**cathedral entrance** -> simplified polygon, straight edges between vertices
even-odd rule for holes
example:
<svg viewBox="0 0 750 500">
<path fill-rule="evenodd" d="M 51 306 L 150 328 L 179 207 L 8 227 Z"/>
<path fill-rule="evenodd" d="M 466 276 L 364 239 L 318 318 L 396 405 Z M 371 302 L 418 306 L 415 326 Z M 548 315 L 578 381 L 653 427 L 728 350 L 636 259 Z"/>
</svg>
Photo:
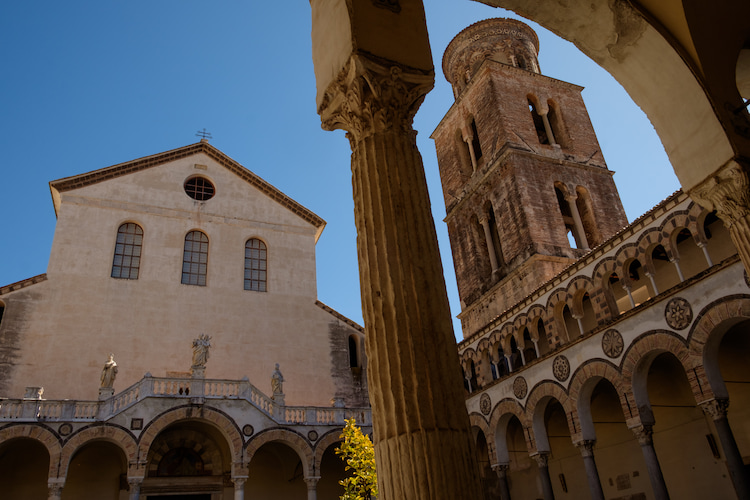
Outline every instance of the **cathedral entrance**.
<svg viewBox="0 0 750 500">
<path fill-rule="evenodd" d="M 141 494 L 149 500 L 217 500 L 225 496 L 225 490 L 232 488 L 231 483 L 226 484 L 230 474 L 231 459 L 228 445 L 218 429 L 204 422 L 185 420 L 167 427 L 156 437 L 148 453 L 147 474 L 141 489 Z"/>
</svg>

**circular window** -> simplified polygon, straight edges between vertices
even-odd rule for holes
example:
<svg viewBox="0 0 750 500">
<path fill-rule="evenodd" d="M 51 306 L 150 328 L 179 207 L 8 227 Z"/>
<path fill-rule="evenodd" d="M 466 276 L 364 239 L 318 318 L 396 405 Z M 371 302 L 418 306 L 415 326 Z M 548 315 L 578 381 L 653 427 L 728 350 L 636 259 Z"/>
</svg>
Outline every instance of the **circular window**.
<svg viewBox="0 0 750 500">
<path fill-rule="evenodd" d="M 188 196 L 198 201 L 205 201 L 211 199 L 215 193 L 214 185 L 207 179 L 203 177 L 192 177 L 187 180 L 184 185 L 184 190 Z"/>
</svg>

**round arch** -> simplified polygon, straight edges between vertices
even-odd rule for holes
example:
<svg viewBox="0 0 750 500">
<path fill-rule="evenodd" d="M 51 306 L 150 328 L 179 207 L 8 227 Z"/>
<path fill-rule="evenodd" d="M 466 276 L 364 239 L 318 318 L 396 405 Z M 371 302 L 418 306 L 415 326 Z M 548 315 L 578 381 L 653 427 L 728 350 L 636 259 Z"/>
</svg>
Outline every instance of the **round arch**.
<svg viewBox="0 0 750 500">
<path fill-rule="evenodd" d="M 48 478 L 54 478 L 58 477 L 58 466 L 60 462 L 62 451 L 62 446 L 57 436 L 50 430 L 42 426 L 25 424 L 11 425 L 0 430 L 0 442 L 4 443 L 16 438 L 28 438 L 40 442 L 46 449 L 49 455 L 49 469 Z"/>
<path fill-rule="evenodd" d="M 288 429 L 277 428 L 267 430 L 260 433 L 250 440 L 245 447 L 245 455 L 246 463 L 249 465 L 257 451 L 265 444 L 273 442 L 279 442 L 288 446 L 298 455 L 302 463 L 304 478 L 311 477 L 311 473 L 314 466 L 314 456 L 312 448 L 304 438 L 298 434 Z"/>
<path fill-rule="evenodd" d="M 138 447 L 135 439 L 133 435 L 121 428 L 109 425 L 96 425 L 79 430 L 68 439 L 62 448 L 60 463 L 60 477 L 66 477 L 72 458 L 78 450 L 90 443 L 98 441 L 103 441 L 111 443 L 118 447 L 124 454 L 129 463 L 136 461 L 138 457 Z"/>
</svg>

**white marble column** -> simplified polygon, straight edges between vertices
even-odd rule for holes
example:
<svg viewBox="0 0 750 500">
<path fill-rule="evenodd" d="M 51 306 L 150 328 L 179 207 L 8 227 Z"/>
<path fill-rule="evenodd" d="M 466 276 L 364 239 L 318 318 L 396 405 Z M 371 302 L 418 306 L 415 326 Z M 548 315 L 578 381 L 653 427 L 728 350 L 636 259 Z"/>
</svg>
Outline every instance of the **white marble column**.
<svg viewBox="0 0 750 500">
<path fill-rule="evenodd" d="M 320 479 L 320 476 L 312 476 L 304 479 L 307 486 L 307 491 L 308 493 L 307 500 L 317 500 L 317 485 Z"/>
<path fill-rule="evenodd" d="M 48 480 L 48 500 L 61 500 L 62 492 L 65 482 L 65 478 L 53 478 Z"/>
<path fill-rule="evenodd" d="M 412 127 L 413 116 L 433 83 L 434 73 L 372 59 L 363 54 L 354 54 L 333 84 L 328 87 L 319 107 L 324 129 L 345 129 L 352 148 L 352 169 L 362 301 L 366 332 L 366 350 L 369 364 L 368 379 L 372 409 L 380 500 L 451 500 L 480 497 L 476 457 L 465 401 L 461 373 L 422 161 L 416 146 L 416 133 Z"/>
<path fill-rule="evenodd" d="M 247 476 L 233 476 L 232 479 L 234 486 L 234 500 L 244 500 L 244 494 L 245 484 L 248 478 Z"/>
<path fill-rule="evenodd" d="M 129 500 L 140 500 L 140 492 L 144 478 L 142 477 L 128 477 L 127 480 L 129 488 L 129 497 L 128 495 Z"/>
</svg>

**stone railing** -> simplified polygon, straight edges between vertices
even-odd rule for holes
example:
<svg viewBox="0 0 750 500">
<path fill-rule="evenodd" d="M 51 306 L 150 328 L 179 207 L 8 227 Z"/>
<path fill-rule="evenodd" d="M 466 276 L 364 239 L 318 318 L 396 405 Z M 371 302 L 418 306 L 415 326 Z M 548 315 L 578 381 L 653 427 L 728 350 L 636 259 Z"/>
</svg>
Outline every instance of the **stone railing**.
<svg viewBox="0 0 750 500">
<path fill-rule="evenodd" d="M 206 400 L 224 400 L 231 399 L 245 401 L 256 408 L 279 424 L 336 425 L 342 427 L 346 418 L 355 418 L 359 425 L 372 425 L 370 408 L 349 409 L 330 407 L 294 407 L 281 405 L 264 394 L 246 379 L 240 380 L 203 379 L 199 378 L 165 378 L 153 377 L 147 374 L 143 379 L 121 392 L 100 401 L 52 400 L 36 399 L 14 399 L 0 398 L 0 422 L 33 421 L 73 422 L 78 421 L 105 421 L 148 398 L 166 398 L 173 399 L 179 404 L 183 404 L 182 400 L 187 399 L 194 403 L 202 403 Z"/>
</svg>

